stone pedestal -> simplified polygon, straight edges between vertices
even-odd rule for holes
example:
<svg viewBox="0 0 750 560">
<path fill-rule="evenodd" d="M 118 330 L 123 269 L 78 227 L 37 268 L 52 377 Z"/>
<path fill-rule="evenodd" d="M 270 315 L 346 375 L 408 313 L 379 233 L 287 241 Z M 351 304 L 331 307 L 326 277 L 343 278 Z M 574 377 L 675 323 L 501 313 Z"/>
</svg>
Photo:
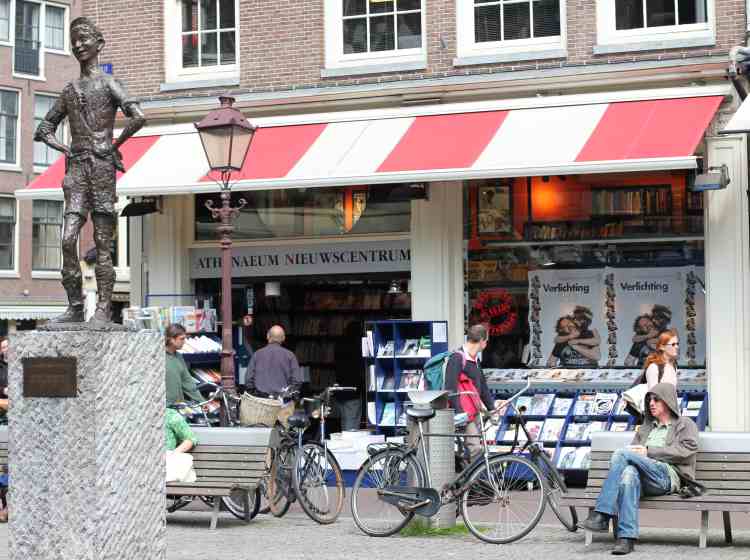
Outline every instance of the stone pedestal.
<svg viewBox="0 0 750 560">
<path fill-rule="evenodd" d="M 10 488 L 10 560 L 121 560 L 126 557 L 144 560 L 164 560 L 166 552 L 164 437 L 165 370 L 163 336 L 152 332 L 100 332 L 85 331 L 20 332 L 12 336 L 9 375 L 11 410 L 9 426 Z M 76 397 L 24 397 L 24 363 L 26 358 L 75 358 Z M 36 379 L 34 385 L 39 386 L 43 376 Z M 57 374 L 51 369 L 50 379 Z"/>
</svg>

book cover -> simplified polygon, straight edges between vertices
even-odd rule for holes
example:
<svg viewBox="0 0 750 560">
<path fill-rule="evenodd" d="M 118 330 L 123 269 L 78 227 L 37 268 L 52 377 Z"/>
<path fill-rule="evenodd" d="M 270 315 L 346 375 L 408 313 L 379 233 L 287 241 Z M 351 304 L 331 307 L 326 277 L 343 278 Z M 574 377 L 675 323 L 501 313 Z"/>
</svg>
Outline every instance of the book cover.
<svg viewBox="0 0 750 560">
<path fill-rule="evenodd" d="M 532 396 L 521 396 L 515 401 L 514 406 L 516 411 L 524 414 L 528 414 L 529 412 Z"/>
<path fill-rule="evenodd" d="M 624 432 L 628 430 L 628 422 L 613 422 L 610 427 L 610 431 L 613 432 Z"/>
<path fill-rule="evenodd" d="M 377 357 L 394 357 L 394 341 L 390 340 L 392 341 L 388 341 L 384 344 L 379 345 Z"/>
<path fill-rule="evenodd" d="M 541 393 L 532 395 L 526 415 L 533 415 L 546 416 L 550 408 L 551 403 L 554 398 L 554 394 L 548 393 Z"/>
<path fill-rule="evenodd" d="M 554 400 L 551 411 L 550 410 L 550 415 L 555 416 L 566 416 L 570 409 L 573 399 L 571 398 L 561 398 L 559 397 Z"/>
<path fill-rule="evenodd" d="M 410 391 L 421 390 L 422 372 L 419 370 L 405 370 L 401 372 L 399 388 L 400 391 Z"/>
<path fill-rule="evenodd" d="M 624 416 L 628 415 L 625 409 L 627 402 L 621 397 L 616 403 L 613 410 L 613 414 L 617 416 Z"/>
<path fill-rule="evenodd" d="M 592 415 L 594 410 L 595 404 L 595 395 L 591 394 L 583 394 L 578 396 L 574 406 L 574 415 Z"/>
<path fill-rule="evenodd" d="M 609 415 L 613 410 L 618 397 L 618 393 L 597 393 L 595 397 L 594 414 L 599 415 Z"/>
<path fill-rule="evenodd" d="M 382 385 L 380 390 L 387 391 L 395 389 L 395 377 L 392 375 L 388 375 L 383 377 Z"/>
<path fill-rule="evenodd" d="M 532 441 L 535 441 L 539 439 L 541 431 L 545 422 L 540 420 L 538 421 L 530 421 L 526 422 L 526 428 Z M 526 440 L 526 436 L 522 430 L 519 434 L 519 441 L 523 440 L 524 441 Z"/>
<path fill-rule="evenodd" d="M 585 422 L 583 423 L 572 423 L 568 424 L 565 436 L 565 440 L 574 441 L 585 441 L 588 437 L 588 432 L 590 423 Z"/>
<path fill-rule="evenodd" d="M 395 425 L 396 418 L 395 413 L 395 403 L 385 403 L 383 409 L 381 416 L 380 425 L 389 426 Z"/>
<path fill-rule="evenodd" d="M 574 464 L 573 468 L 577 469 L 588 470 L 591 464 L 591 447 L 579 447 L 576 451 L 574 460 Z"/>
<path fill-rule="evenodd" d="M 398 354 L 400 356 L 406 357 L 417 356 L 419 348 L 419 339 L 408 339 L 403 342 Z"/>
<path fill-rule="evenodd" d="M 556 441 L 560 439 L 561 434 L 565 420 L 564 418 L 548 418 L 545 422 L 541 434 L 541 440 L 547 442 L 552 441 Z"/>
<path fill-rule="evenodd" d="M 607 421 L 595 421 L 590 423 L 589 428 L 586 439 L 590 439 L 592 433 L 598 432 L 607 431 Z"/>
<path fill-rule="evenodd" d="M 562 470 L 570 469 L 574 468 L 576 453 L 578 448 L 574 447 L 561 447 L 558 458 L 557 467 Z"/>
</svg>

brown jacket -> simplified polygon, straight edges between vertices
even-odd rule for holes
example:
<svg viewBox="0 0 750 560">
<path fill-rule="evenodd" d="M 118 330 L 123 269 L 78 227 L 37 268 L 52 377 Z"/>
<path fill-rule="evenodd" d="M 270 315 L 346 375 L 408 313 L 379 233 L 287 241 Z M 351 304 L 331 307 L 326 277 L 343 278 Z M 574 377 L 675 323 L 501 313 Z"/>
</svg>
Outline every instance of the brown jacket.
<svg viewBox="0 0 750 560">
<path fill-rule="evenodd" d="M 696 463 L 698 448 L 698 428 L 692 419 L 680 415 L 676 390 L 673 384 L 666 383 L 658 383 L 645 396 L 645 419 L 643 424 L 633 440 L 633 445 L 644 445 L 654 425 L 655 420 L 650 411 L 649 403 L 652 395 L 654 395 L 667 404 L 674 418 L 668 430 L 664 447 L 649 447 L 646 454 L 652 459 L 669 464 L 675 467 L 684 486 L 699 485 L 696 480 Z"/>
</svg>

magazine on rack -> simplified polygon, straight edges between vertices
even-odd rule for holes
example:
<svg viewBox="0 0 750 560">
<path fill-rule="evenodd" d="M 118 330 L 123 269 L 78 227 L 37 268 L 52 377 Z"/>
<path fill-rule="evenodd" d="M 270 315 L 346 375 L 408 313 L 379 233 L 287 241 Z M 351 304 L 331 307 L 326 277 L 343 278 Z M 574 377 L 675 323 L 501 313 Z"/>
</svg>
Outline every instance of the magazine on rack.
<svg viewBox="0 0 750 560">
<path fill-rule="evenodd" d="M 595 395 L 591 394 L 580 394 L 577 399 L 574 406 L 574 415 L 579 416 L 586 416 L 594 414 L 595 406 Z"/>
<path fill-rule="evenodd" d="M 577 447 L 561 447 L 560 452 L 558 457 L 557 468 L 563 470 L 570 469 L 574 468 Z"/>
<path fill-rule="evenodd" d="M 559 397 L 554 400 L 551 411 L 550 410 L 550 415 L 555 416 L 566 416 L 570 409 L 573 399 L 571 398 L 561 398 Z"/>
<path fill-rule="evenodd" d="M 546 442 L 559 440 L 561 435 L 565 420 L 564 418 L 548 418 L 545 422 L 542 430 L 540 439 Z"/>
<path fill-rule="evenodd" d="M 591 423 L 585 422 L 583 423 L 572 423 L 568 424 L 565 436 L 565 440 L 572 441 L 584 441 L 588 439 L 588 435 L 590 426 Z"/>
<path fill-rule="evenodd" d="M 422 381 L 422 370 L 403 370 L 401 373 L 399 391 L 411 391 L 422 390 L 423 386 Z"/>
<path fill-rule="evenodd" d="M 419 339 L 406 339 L 403 343 L 398 353 L 398 356 L 405 357 L 417 356 L 419 349 Z"/>
<path fill-rule="evenodd" d="M 526 415 L 529 414 L 532 396 L 522 396 L 515 400 L 515 410 L 521 412 Z"/>
<path fill-rule="evenodd" d="M 597 393 L 595 399 L 594 414 L 599 415 L 609 415 L 612 411 L 618 398 L 618 393 Z"/>
<path fill-rule="evenodd" d="M 554 398 L 554 394 L 550 393 L 540 393 L 532 396 L 527 410 L 526 415 L 546 416 L 550 408 L 551 403 Z"/>
<path fill-rule="evenodd" d="M 580 447 L 576 450 L 573 466 L 572 468 L 576 469 L 589 470 L 591 463 L 591 447 Z"/>
<path fill-rule="evenodd" d="M 591 422 L 586 439 L 591 439 L 591 434 L 598 432 L 607 431 L 607 421 L 595 421 Z"/>
<path fill-rule="evenodd" d="M 610 431 L 613 432 L 623 432 L 628 431 L 628 422 L 613 422 L 610 427 Z"/>
<path fill-rule="evenodd" d="M 381 358 L 382 357 L 394 357 L 394 341 L 391 340 L 386 342 L 385 344 L 380 344 L 378 348 L 378 352 L 377 357 Z"/>
<path fill-rule="evenodd" d="M 545 421 L 527 421 L 526 424 L 526 428 L 532 440 L 534 441 L 538 440 L 543 426 Z M 526 435 L 521 429 L 519 432 L 519 441 L 526 441 Z"/>
<path fill-rule="evenodd" d="M 625 409 L 627 404 L 627 400 L 620 398 L 616 403 L 613 411 L 613 415 L 618 416 L 627 416 L 628 414 Z"/>
</svg>

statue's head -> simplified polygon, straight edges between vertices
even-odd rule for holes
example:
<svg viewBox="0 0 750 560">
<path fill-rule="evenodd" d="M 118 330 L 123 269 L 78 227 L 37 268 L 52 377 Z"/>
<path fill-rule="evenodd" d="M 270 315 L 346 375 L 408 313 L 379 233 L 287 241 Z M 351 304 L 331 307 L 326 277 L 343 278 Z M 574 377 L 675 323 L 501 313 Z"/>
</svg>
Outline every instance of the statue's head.
<svg viewBox="0 0 750 560">
<path fill-rule="evenodd" d="M 70 25 L 71 48 L 75 57 L 80 61 L 87 60 L 98 55 L 105 43 L 103 35 L 93 22 L 92 20 L 86 17 L 78 17 L 73 20 Z"/>
</svg>

